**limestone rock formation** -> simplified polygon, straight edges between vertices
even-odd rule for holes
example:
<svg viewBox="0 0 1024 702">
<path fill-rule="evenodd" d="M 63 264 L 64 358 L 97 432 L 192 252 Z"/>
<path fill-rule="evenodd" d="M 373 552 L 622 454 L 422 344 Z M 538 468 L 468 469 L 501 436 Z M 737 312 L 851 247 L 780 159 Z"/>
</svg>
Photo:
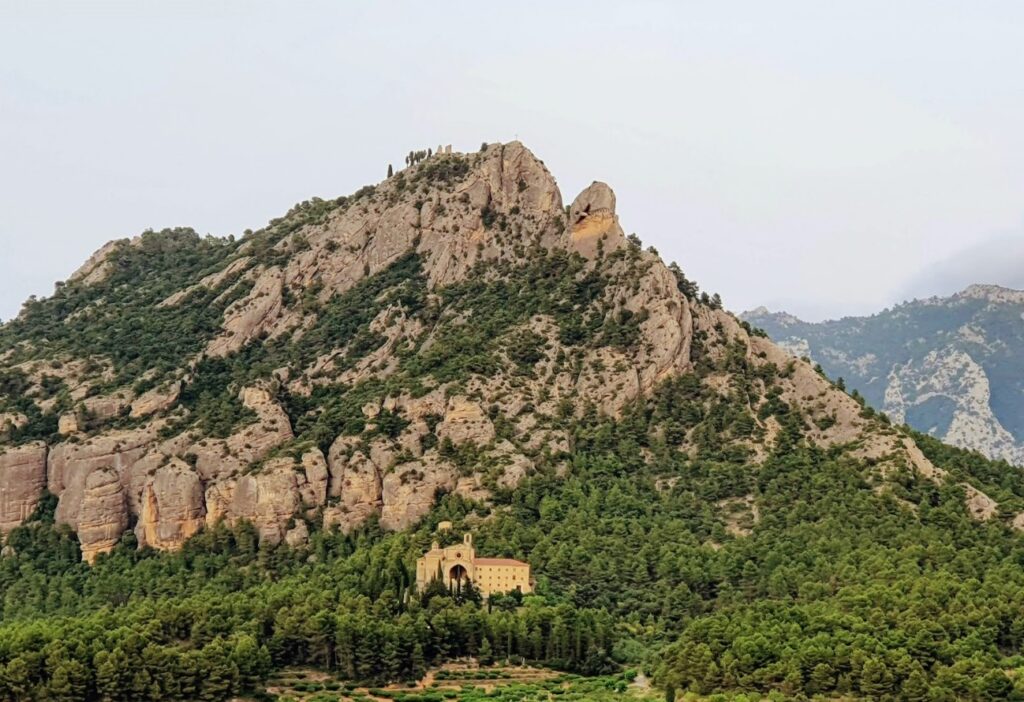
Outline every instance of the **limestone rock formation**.
<svg viewBox="0 0 1024 702">
<path fill-rule="evenodd" d="M 615 211 L 616 201 L 615 196 L 610 187 L 600 182 L 595 182 L 577 196 L 570 208 L 569 223 L 572 247 L 587 259 L 594 259 L 600 254 L 606 254 L 625 246 L 625 238 Z"/>
<path fill-rule="evenodd" d="M 483 410 L 479 403 L 471 401 L 464 397 L 458 396 L 450 400 L 442 422 L 437 425 L 437 434 L 440 439 L 447 439 L 456 444 L 470 442 L 481 445 L 490 443 L 495 437 L 494 426 Z"/>
<path fill-rule="evenodd" d="M 739 441 L 755 463 L 770 453 L 782 430 L 767 398 L 800 408 L 810 439 L 824 448 L 848 444 L 881 475 L 904 466 L 937 481 L 948 479 L 900 432 L 864 415 L 860 405 L 814 370 L 697 294 L 680 272 L 622 232 L 611 187 L 593 182 L 564 209 L 561 192 L 542 161 L 515 141 L 465 155 L 447 150 L 346 198 L 308 201 L 240 241 L 205 238 L 181 229 L 149 233 L 102 248 L 55 296 L 9 326 L 0 354 L 12 395 L 0 395 L 0 530 L 9 531 L 33 512 L 45 488 L 58 497 L 56 520 L 76 530 L 87 560 L 113 547 L 132 523 L 140 545 L 174 550 L 198 530 L 220 523 L 252 522 L 262 542 L 301 547 L 314 524 L 349 532 L 375 517 L 385 529 L 405 529 L 422 519 L 441 492 L 484 503 L 539 471 L 562 476 L 571 466 L 572 420 L 592 413 L 619 416 L 651 398 L 666 381 L 701 369 L 701 386 L 712 398 L 741 394 L 749 400 L 750 435 Z M 980 387 L 968 361 L 957 355 L 947 380 L 925 391 L 920 378 L 900 366 L 898 381 L 886 381 L 896 397 L 949 394 L 955 384 Z M 119 353 L 132 339 L 108 339 L 96 329 L 116 328 L 127 313 L 149 322 L 134 354 Z M 964 485 L 968 506 L 978 519 L 999 518 L 999 506 L 976 486 Z M 962 303 L 980 306 L 1012 304 L 975 290 Z M 691 452 L 695 438 L 685 434 L 669 436 L 674 445 Z M 729 367 L 741 359 L 751 371 L 741 384 Z M 1001 388 L 987 384 L 994 414 L 1010 429 L 995 407 Z M 951 353 L 940 353 L 928 370 L 950 367 Z M 173 270 L 165 276 L 145 258 L 151 254 Z M 973 326 L 959 334 L 965 343 L 980 344 Z M 964 434 L 974 425 L 959 420 L 949 431 Z M 853 365 L 873 366 L 870 358 L 846 356 Z"/>
<path fill-rule="evenodd" d="M 397 530 L 409 527 L 426 514 L 434 503 L 437 491 L 442 489 L 450 491 L 455 485 L 456 469 L 437 456 L 426 459 L 397 465 L 383 477 L 381 485 L 382 504 L 380 522 L 384 528 Z"/>
<path fill-rule="evenodd" d="M 279 544 L 287 531 L 286 524 L 301 506 L 299 479 L 290 458 L 268 462 L 260 473 L 244 475 L 236 481 L 228 513 L 230 519 L 246 519 L 255 525 L 262 541 Z"/>
<path fill-rule="evenodd" d="M 101 553 L 108 551 L 120 540 L 128 524 L 128 519 L 124 489 L 116 472 L 109 468 L 101 468 L 91 472 L 86 476 L 82 489 L 82 495 L 77 512 L 72 517 L 68 517 L 68 523 L 78 533 L 84 559 L 91 562 Z"/>
<path fill-rule="evenodd" d="M 108 242 L 92 254 L 81 267 L 69 277 L 68 282 L 80 282 L 86 285 L 98 283 L 105 279 L 112 267 L 110 256 L 117 248 L 128 243 L 127 239 Z"/>
<path fill-rule="evenodd" d="M 179 548 L 187 538 L 198 532 L 205 522 L 205 504 L 202 484 L 197 473 L 180 459 L 172 459 L 167 464 L 159 468 L 146 483 L 142 493 L 139 520 L 135 530 L 140 546 L 150 546 L 157 549 L 172 550 Z"/>
<path fill-rule="evenodd" d="M 0 451 L 0 532 L 5 534 L 28 518 L 36 509 L 46 483 L 46 464 L 47 446 L 41 442 L 34 442 L 16 447 L 9 447 Z"/>
<path fill-rule="evenodd" d="M 339 502 L 331 512 L 330 523 L 339 525 L 345 532 L 360 524 L 372 515 L 379 514 L 382 508 L 382 478 L 380 469 L 363 451 L 356 449 L 351 437 L 340 437 L 331 448 L 329 460 L 330 470 L 330 494 L 340 498 Z"/>
<path fill-rule="evenodd" d="M 763 307 L 743 315 L 752 324 L 765 330 L 774 340 L 797 355 L 808 356 L 834 378 L 843 378 L 847 386 L 860 392 L 871 405 L 887 413 L 895 422 L 904 422 L 947 443 L 1024 467 L 1024 383 L 1019 350 L 1024 342 L 1024 292 L 990 285 L 972 285 L 956 295 L 911 301 L 868 317 L 853 317 L 811 324 L 785 313 L 772 313 Z"/>
<path fill-rule="evenodd" d="M 181 389 L 181 381 L 175 381 L 166 386 L 154 388 L 143 394 L 132 402 L 130 414 L 132 418 L 140 418 L 164 411 L 174 406 L 179 396 Z"/>
</svg>

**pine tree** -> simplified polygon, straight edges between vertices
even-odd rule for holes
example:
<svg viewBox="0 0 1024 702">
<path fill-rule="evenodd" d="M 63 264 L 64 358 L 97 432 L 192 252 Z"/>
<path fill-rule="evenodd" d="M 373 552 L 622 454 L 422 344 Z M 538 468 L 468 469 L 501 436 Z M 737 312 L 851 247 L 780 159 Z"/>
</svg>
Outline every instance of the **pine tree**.
<svg viewBox="0 0 1024 702">
<path fill-rule="evenodd" d="M 860 691 L 867 695 L 882 696 L 892 691 L 893 681 L 892 676 L 884 662 L 874 657 L 866 661 L 861 671 L 860 682 Z"/>
<path fill-rule="evenodd" d="M 89 674 L 83 665 L 75 660 L 64 660 L 53 671 L 49 686 L 49 697 L 56 702 L 79 702 L 86 699 Z"/>
<path fill-rule="evenodd" d="M 393 175 L 393 168 L 391 164 L 388 164 L 387 173 L 387 178 L 391 178 Z"/>
<path fill-rule="evenodd" d="M 422 678 L 426 671 L 426 665 L 424 652 L 422 644 L 417 642 L 413 649 L 410 665 L 412 677 L 416 679 Z"/>
<path fill-rule="evenodd" d="M 491 644 L 488 638 L 484 637 L 480 645 L 478 653 L 478 660 L 481 665 L 489 665 L 493 663 L 493 653 Z"/>
<path fill-rule="evenodd" d="M 907 702 L 925 702 L 929 697 L 929 689 L 927 679 L 919 664 L 917 665 L 902 684 L 900 691 L 901 699 L 907 700 Z"/>
<path fill-rule="evenodd" d="M 832 690 L 835 685 L 835 679 L 834 672 L 831 666 L 826 663 L 819 663 L 812 670 L 809 679 L 811 692 L 818 693 L 824 693 Z"/>
</svg>

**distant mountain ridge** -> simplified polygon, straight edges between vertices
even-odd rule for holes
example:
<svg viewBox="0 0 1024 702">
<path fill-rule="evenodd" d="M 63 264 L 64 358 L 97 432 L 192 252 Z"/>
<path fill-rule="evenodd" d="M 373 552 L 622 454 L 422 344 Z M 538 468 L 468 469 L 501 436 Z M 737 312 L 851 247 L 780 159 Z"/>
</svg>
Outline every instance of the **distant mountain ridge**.
<svg viewBox="0 0 1024 702">
<path fill-rule="evenodd" d="M 772 339 L 797 356 L 806 356 L 819 363 L 830 377 L 843 378 L 849 389 L 859 391 L 871 405 L 886 412 L 894 421 L 903 422 L 955 446 L 978 451 L 989 457 L 1024 466 L 1024 291 L 993 285 L 974 284 L 954 295 L 907 302 L 867 317 L 850 317 L 811 324 L 785 312 L 771 312 L 762 306 L 741 315 L 743 319 L 767 332 Z"/>
</svg>

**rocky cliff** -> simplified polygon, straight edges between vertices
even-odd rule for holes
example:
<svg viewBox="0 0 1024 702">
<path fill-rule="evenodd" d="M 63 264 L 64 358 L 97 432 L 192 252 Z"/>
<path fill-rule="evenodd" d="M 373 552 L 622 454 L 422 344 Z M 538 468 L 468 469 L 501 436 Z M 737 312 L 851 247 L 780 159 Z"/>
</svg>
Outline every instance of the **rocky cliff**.
<svg viewBox="0 0 1024 702">
<path fill-rule="evenodd" d="M 814 370 L 713 304 L 702 303 L 680 272 L 623 235 L 610 187 L 594 182 L 566 207 L 554 179 L 539 159 L 517 142 L 466 154 L 446 153 L 433 156 L 349 197 L 304 202 L 266 228 L 235 240 L 199 236 L 187 229 L 148 233 L 104 246 L 48 299 L 28 302 L 20 317 L 0 328 L 0 529 L 7 531 L 31 514 L 47 490 L 58 498 L 56 519 L 74 528 L 89 561 L 132 532 L 140 545 L 169 550 L 216 520 L 249 520 L 264 542 L 302 544 L 311 526 L 349 530 L 372 518 L 388 529 L 406 528 L 427 513 L 439 493 L 452 492 L 484 502 L 537 470 L 560 471 L 571 450 L 568 423 L 585 413 L 620 415 L 653 400 L 664 383 L 693 378 L 710 428 L 727 400 L 736 410 L 713 432 L 714 443 L 731 445 L 755 462 L 780 446 L 795 425 L 821 447 L 848 446 L 852 456 L 880 467 L 903 467 L 943 479 L 908 437 L 875 418 Z M 663 439 L 698 452 L 708 432 L 667 430 Z M 977 518 L 995 515 L 996 504 L 969 485 L 966 494 Z"/>
<path fill-rule="evenodd" d="M 810 324 L 784 313 L 774 314 L 763 308 L 744 314 L 746 321 L 765 330 L 777 343 L 820 364 L 832 378 L 842 377 L 847 386 L 860 392 L 870 404 L 886 412 L 894 421 L 907 423 L 952 445 L 978 451 L 990 458 L 1024 466 L 1024 317 L 1024 292 L 994 286 L 974 285 L 953 296 L 912 301 L 871 316 Z"/>
</svg>

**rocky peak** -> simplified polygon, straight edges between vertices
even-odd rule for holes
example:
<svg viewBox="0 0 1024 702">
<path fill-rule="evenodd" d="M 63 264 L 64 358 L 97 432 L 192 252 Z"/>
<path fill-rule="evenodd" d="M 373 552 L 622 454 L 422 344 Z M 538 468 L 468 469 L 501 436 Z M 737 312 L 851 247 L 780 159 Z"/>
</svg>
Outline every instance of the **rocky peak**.
<svg viewBox="0 0 1024 702">
<path fill-rule="evenodd" d="M 578 195 L 571 205 L 569 213 L 569 233 L 573 248 L 587 259 L 594 259 L 602 255 L 616 251 L 625 245 L 625 237 L 615 212 L 616 199 L 612 189 L 604 183 L 595 181 Z"/>
<path fill-rule="evenodd" d="M 964 298 L 984 299 L 994 303 L 1011 304 L 1024 304 L 1024 291 L 1009 288 L 996 285 L 986 284 L 972 284 L 956 295 L 955 297 Z"/>
<path fill-rule="evenodd" d="M 205 525 L 248 519 L 265 542 L 301 544 L 311 524 L 350 530 L 372 518 L 391 529 L 407 528 L 425 515 L 440 491 L 482 501 L 538 471 L 566 471 L 572 439 L 572 418 L 597 413 L 616 417 L 653 399 L 673 378 L 694 377 L 703 408 L 743 395 L 744 430 L 718 438 L 757 458 L 768 454 L 784 430 L 774 411 L 781 401 L 806 418 L 809 439 L 827 447 L 856 442 L 861 459 L 913 465 L 933 476 L 940 472 L 908 449 L 898 433 L 867 417 L 853 399 L 729 314 L 686 295 L 690 287 L 656 255 L 625 239 L 610 186 L 595 181 L 565 209 L 556 182 L 541 161 L 519 142 L 489 146 L 477 153 L 439 153 L 347 198 L 309 201 L 239 242 L 204 239 L 187 230 L 152 233 L 104 247 L 53 299 L 38 302 L 0 334 L 11 395 L 0 398 L 0 413 L 18 420 L 5 422 L 9 460 L 0 455 L 0 481 L 18 480 L 18 489 L 1 484 L 0 528 L 9 529 L 32 512 L 45 484 L 58 498 L 57 519 L 77 530 L 87 559 L 111 549 L 132 522 L 140 544 L 172 550 Z M 700 431 L 669 433 L 687 451 L 701 451 Z"/>
</svg>

